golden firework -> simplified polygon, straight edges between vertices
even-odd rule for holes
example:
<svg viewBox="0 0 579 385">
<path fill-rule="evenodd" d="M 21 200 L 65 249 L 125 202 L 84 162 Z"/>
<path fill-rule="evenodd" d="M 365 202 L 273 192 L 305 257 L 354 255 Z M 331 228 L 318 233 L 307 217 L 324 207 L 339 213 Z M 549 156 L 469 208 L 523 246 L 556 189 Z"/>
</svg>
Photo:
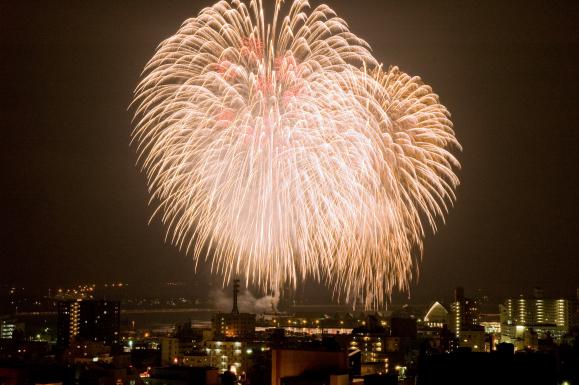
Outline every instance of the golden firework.
<svg viewBox="0 0 579 385">
<path fill-rule="evenodd" d="M 385 71 L 371 54 L 367 43 L 350 32 L 345 22 L 324 4 L 311 10 L 306 0 L 294 0 L 282 17 L 283 3 L 276 0 L 272 22 L 266 23 L 261 1 L 223 1 L 203 10 L 197 17 L 186 20 L 176 34 L 162 42 L 145 68 L 143 77 L 135 92 L 135 128 L 132 135 L 158 216 L 166 226 L 168 239 L 196 259 L 210 256 L 213 269 L 226 281 L 238 274 L 269 292 L 310 277 L 324 282 L 350 302 L 362 297 L 365 307 L 382 305 L 394 288 L 408 289 L 416 256 L 421 254 L 425 225 L 435 230 L 437 216 L 442 218 L 455 198 L 454 191 L 459 182 L 453 170 L 460 166 L 450 150 L 459 148 L 448 113 L 429 86 L 393 67 Z"/>
</svg>

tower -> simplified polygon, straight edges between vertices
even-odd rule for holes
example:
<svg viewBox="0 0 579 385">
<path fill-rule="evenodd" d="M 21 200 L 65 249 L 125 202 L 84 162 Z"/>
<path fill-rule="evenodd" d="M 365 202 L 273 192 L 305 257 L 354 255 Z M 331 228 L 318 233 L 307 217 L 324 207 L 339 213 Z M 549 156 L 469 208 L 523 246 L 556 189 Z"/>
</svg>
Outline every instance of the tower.
<svg viewBox="0 0 579 385">
<path fill-rule="evenodd" d="M 252 339 L 255 333 L 256 315 L 248 313 L 240 313 L 238 306 L 239 280 L 235 279 L 233 282 L 233 305 L 230 313 L 217 313 L 212 319 L 212 327 L 214 335 L 214 338 L 219 339 L 223 338 Z"/>
<path fill-rule="evenodd" d="M 233 285 L 233 306 L 231 314 L 238 315 L 239 315 L 238 305 L 237 300 L 239 289 L 239 280 L 237 279 L 235 279 Z"/>
</svg>

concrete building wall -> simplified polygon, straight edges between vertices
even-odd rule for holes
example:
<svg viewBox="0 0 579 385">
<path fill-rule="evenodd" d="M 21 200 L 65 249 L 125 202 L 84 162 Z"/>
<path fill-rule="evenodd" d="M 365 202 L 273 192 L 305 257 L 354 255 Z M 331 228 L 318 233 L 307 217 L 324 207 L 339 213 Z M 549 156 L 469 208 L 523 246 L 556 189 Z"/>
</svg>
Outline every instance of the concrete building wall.
<svg viewBox="0 0 579 385">
<path fill-rule="evenodd" d="M 343 351 L 325 351 L 282 349 L 272 349 L 272 376 L 271 385 L 280 385 L 282 378 L 302 375 L 306 371 L 310 372 L 321 371 L 343 371 L 347 370 L 347 352 Z"/>
</svg>

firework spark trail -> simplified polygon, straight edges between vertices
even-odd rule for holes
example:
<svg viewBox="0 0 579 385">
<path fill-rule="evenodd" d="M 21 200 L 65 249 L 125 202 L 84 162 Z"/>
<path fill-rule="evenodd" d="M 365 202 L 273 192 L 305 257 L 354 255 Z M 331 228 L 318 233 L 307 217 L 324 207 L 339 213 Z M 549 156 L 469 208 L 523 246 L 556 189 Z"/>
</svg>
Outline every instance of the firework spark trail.
<svg viewBox="0 0 579 385">
<path fill-rule="evenodd" d="M 383 304 L 394 288 L 408 290 L 416 257 L 421 254 L 426 225 L 436 231 L 436 218 L 443 218 L 455 198 L 454 191 L 459 182 L 453 170 L 461 166 L 450 151 L 459 148 L 447 111 L 429 87 L 395 67 L 384 70 L 370 53 L 368 44 L 350 32 L 345 22 L 324 4 L 310 11 L 307 0 L 295 0 L 282 18 L 283 2 L 276 1 L 272 22 L 266 23 L 261 1 L 251 1 L 248 5 L 236 0 L 220 2 L 185 21 L 177 33 L 161 43 L 145 70 L 135 93 L 135 127 L 131 139 L 136 143 L 139 161 L 146 174 L 152 202 L 159 204 L 155 212 L 167 228 L 168 240 L 198 259 L 211 254 L 212 267 L 227 281 L 233 275 L 240 275 L 269 292 L 310 277 L 328 284 L 336 294 L 351 302 L 362 297 L 366 308 Z"/>
</svg>

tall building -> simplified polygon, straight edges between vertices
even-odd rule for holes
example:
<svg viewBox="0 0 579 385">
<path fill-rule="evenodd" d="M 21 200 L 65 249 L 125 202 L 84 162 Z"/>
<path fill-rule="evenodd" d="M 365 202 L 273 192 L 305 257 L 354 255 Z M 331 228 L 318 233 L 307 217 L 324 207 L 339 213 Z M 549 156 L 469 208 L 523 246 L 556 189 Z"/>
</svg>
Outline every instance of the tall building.
<svg viewBox="0 0 579 385">
<path fill-rule="evenodd" d="M 463 288 L 458 286 L 455 290 L 455 300 L 451 304 L 451 310 L 449 320 L 449 329 L 454 332 L 456 336 L 460 339 L 462 332 L 466 330 L 480 330 L 479 319 L 479 310 L 477 301 L 473 299 L 465 297 Z"/>
<path fill-rule="evenodd" d="M 522 332 L 523 330 L 528 329 L 537 333 L 540 339 L 548 335 L 556 339 L 558 339 L 569 331 L 571 318 L 571 301 L 562 298 L 556 299 L 552 299 L 544 298 L 543 290 L 535 287 L 532 298 L 522 296 L 518 298 L 512 298 L 506 299 L 500 307 L 500 313 L 501 329 L 504 342 L 514 342 Z"/>
<path fill-rule="evenodd" d="M 110 346 L 119 343 L 120 317 L 120 302 L 116 301 L 98 300 L 80 300 L 69 300 L 59 301 L 57 305 L 57 343 L 61 348 L 68 347 L 71 341 L 75 339 L 99 342 Z"/>
<path fill-rule="evenodd" d="M 256 318 L 256 314 L 240 313 L 237 304 L 237 298 L 239 290 L 239 280 L 234 280 L 233 291 L 233 305 L 231 313 L 217 313 L 212 320 L 212 327 L 215 339 L 229 338 L 228 337 L 240 339 L 253 339 L 255 334 Z"/>
</svg>

